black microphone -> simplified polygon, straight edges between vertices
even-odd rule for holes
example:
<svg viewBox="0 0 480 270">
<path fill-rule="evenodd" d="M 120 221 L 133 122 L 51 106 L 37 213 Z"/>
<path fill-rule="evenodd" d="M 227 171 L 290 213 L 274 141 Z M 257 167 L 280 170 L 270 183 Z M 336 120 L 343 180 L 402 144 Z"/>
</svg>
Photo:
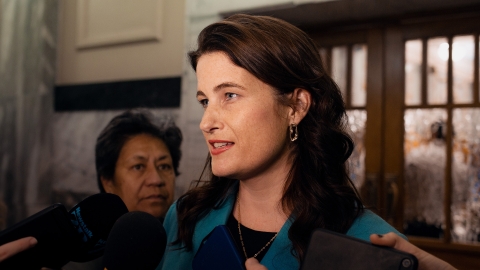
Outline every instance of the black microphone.
<svg viewBox="0 0 480 270">
<path fill-rule="evenodd" d="M 150 214 L 144 212 L 134 211 L 125 214 L 117 220 L 112 229 L 108 238 L 104 253 L 103 262 L 105 269 L 112 270 L 136 269 L 141 270 L 152 270 L 156 268 L 160 262 L 165 251 L 167 241 L 165 229 L 160 221 Z"/>
<path fill-rule="evenodd" d="M 23 237 L 32 236 L 38 240 L 37 246 L 18 254 L 0 263 L 0 269 L 38 269 L 42 267 L 59 268 L 71 261 L 82 262 L 92 260 L 102 255 L 108 235 L 116 220 L 128 210 L 122 200 L 116 195 L 103 193 L 90 196 L 79 203 L 68 212 L 62 204 L 55 204 L 0 232 L 0 245 Z"/>
<path fill-rule="evenodd" d="M 82 242 L 75 243 L 73 254 L 68 259 L 75 262 L 87 262 L 102 256 L 108 236 L 117 219 L 129 211 L 128 210 L 122 199 L 117 195 L 106 193 L 101 193 L 90 196 L 72 208 L 69 212 L 70 220 L 77 233 Z"/>
</svg>

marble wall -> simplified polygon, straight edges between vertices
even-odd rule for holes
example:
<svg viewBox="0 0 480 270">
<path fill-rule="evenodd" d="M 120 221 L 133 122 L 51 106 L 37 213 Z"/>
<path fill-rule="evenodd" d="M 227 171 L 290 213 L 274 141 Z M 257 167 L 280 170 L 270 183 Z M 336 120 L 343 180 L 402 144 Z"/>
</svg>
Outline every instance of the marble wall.
<svg viewBox="0 0 480 270">
<path fill-rule="evenodd" d="M 49 203 L 53 178 L 52 173 L 53 141 L 52 134 L 53 101 L 52 90 L 54 85 L 55 67 L 55 49 L 58 1 L 54 0 L 31 1 L 21 0 L 2 0 L 0 8 L 0 118 L 0 200 L 4 201 L 8 208 L 8 224 L 15 222 L 38 210 L 38 206 Z"/>
</svg>

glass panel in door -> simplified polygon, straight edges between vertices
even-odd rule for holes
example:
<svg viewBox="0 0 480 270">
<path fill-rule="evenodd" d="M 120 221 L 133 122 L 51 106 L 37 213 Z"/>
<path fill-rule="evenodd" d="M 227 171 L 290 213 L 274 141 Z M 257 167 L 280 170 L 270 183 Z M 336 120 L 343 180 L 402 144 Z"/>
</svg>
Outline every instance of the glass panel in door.
<svg viewBox="0 0 480 270">
<path fill-rule="evenodd" d="M 453 38 L 452 47 L 453 85 L 453 101 L 457 104 L 471 104 L 473 100 L 474 66 L 474 57 L 475 53 L 474 48 L 475 47 L 474 40 L 474 36 L 470 35 L 466 36 L 457 36 Z"/>
<path fill-rule="evenodd" d="M 366 110 L 348 110 L 347 112 L 348 120 L 351 132 L 351 136 L 354 142 L 355 146 L 354 150 L 352 154 L 349 159 L 349 174 L 352 181 L 357 189 L 360 190 L 364 183 L 365 167 L 365 155 L 364 138 L 366 121 L 367 117 Z"/>
<path fill-rule="evenodd" d="M 347 46 L 338 46 L 332 48 L 331 65 L 331 73 L 332 77 L 339 87 L 341 92 L 344 97 L 346 96 L 347 86 L 347 76 L 348 50 Z"/>
<path fill-rule="evenodd" d="M 410 40 L 405 43 L 405 105 L 419 105 L 421 102 L 422 64 L 422 55 L 423 49 L 421 40 Z"/>
<path fill-rule="evenodd" d="M 366 105 L 366 83 L 367 75 L 366 77 L 367 69 L 367 46 L 364 44 L 356 44 L 352 46 L 352 68 L 351 91 L 351 102 L 352 107 L 362 107 Z"/>
<path fill-rule="evenodd" d="M 454 242 L 467 243 L 480 243 L 480 108 L 460 108 L 453 111 L 453 126 L 454 132 L 452 162 L 452 185 L 453 189 L 451 209 L 452 221 L 452 238 Z"/>
<path fill-rule="evenodd" d="M 438 38 L 432 38 L 427 41 L 427 85 L 428 95 L 427 99 L 429 104 L 433 105 L 442 104 L 446 104 L 447 100 L 447 63 L 449 56 L 449 46 L 447 38 L 443 37 Z"/>
<path fill-rule="evenodd" d="M 404 146 L 405 160 L 404 185 L 405 193 L 404 222 L 404 232 L 409 235 L 439 238 L 443 237 L 443 229 L 445 225 L 445 221 L 443 208 L 444 194 L 444 184 L 446 160 L 446 146 L 445 125 L 447 118 L 447 113 L 445 109 L 407 109 L 404 114 L 405 136 Z"/>
</svg>

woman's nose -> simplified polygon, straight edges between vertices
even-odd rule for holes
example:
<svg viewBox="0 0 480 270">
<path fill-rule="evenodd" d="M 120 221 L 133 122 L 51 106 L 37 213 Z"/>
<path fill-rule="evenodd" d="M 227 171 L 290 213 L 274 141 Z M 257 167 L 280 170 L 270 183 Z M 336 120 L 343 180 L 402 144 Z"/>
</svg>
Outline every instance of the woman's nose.
<svg viewBox="0 0 480 270">
<path fill-rule="evenodd" d="M 205 110 L 200 123 L 200 129 L 205 133 L 212 133 L 212 132 L 220 127 L 220 123 L 219 118 L 220 115 L 218 109 L 212 106 L 210 106 Z"/>
<path fill-rule="evenodd" d="M 156 170 L 155 166 L 151 166 L 151 167 L 148 173 L 146 180 L 147 185 L 152 185 L 161 186 L 165 185 L 165 181 L 160 173 Z"/>
</svg>

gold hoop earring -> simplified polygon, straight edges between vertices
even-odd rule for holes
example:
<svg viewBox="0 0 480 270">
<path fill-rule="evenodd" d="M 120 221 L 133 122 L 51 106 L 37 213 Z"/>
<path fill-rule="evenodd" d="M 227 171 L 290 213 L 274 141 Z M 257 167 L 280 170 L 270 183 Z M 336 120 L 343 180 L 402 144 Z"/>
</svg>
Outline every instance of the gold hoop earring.
<svg viewBox="0 0 480 270">
<path fill-rule="evenodd" d="M 290 124 L 289 129 L 290 127 L 290 139 L 292 142 L 297 140 L 298 138 L 298 129 L 296 124 Z"/>
</svg>

